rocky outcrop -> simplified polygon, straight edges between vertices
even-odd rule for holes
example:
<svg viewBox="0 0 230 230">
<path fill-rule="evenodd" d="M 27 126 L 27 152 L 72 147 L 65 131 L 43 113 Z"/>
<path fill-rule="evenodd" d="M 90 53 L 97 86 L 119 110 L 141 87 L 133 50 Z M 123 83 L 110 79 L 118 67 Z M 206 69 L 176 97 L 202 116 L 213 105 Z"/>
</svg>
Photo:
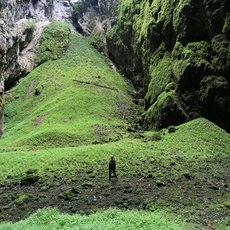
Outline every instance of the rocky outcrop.
<svg viewBox="0 0 230 230">
<path fill-rule="evenodd" d="M 2 0 L 0 3 L 0 83 L 1 102 L 0 107 L 0 133 L 3 133 L 3 114 L 4 102 L 3 98 L 4 90 L 10 88 L 18 79 L 31 71 L 36 66 L 36 59 L 35 51 L 39 43 L 43 28 L 52 20 L 60 20 L 68 21 L 74 24 L 80 32 L 87 34 L 91 33 L 95 27 L 101 28 L 102 40 L 103 45 L 105 41 L 105 33 L 111 26 L 111 18 L 113 18 L 113 12 L 116 0 L 107 1 L 103 0 L 98 1 L 96 0 L 33 0 L 9 0 L 11 1 Z M 80 7 L 80 14 L 76 15 L 76 10 Z M 84 6 L 82 10 L 80 6 Z"/>
<path fill-rule="evenodd" d="M 78 21 L 82 27 L 81 28 L 84 32 L 90 34 L 93 30 L 95 26 L 103 28 L 103 32 L 107 32 L 105 28 L 110 28 L 111 17 L 113 16 L 113 11 L 115 8 L 115 0 L 108 1 L 102 0 L 98 1 L 94 0 L 89 1 L 79 0 L 29 0 L 25 1 L 15 0 L 9 1 L 1 1 L 0 6 L 0 70 L 1 74 L 0 79 L 4 79 L 7 88 L 18 76 L 28 72 L 33 68 L 34 56 L 32 51 L 36 48 L 43 28 L 49 20 L 63 20 L 72 22 L 73 16 L 72 18 L 73 9 L 77 9 L 80 4 L 86 4 L 86 6 L 78 17 Z"/>
<path fill-rule="evenodd" d="M 115 61 L 120 70 L 125 73 L 126 76 L 132 80 L 135 86 L 142 94 L 145 99 L 145 105 L 144 122 L 147 129 L 157 129 L 172 125 L 181 123 L 200 116 L 204 116 L 229 131 L 230 131 L 230 80 L 229 76 L 230 68 L 230 45 L 229 41 L 230 35 L 230 4 L 228 0 L 170 0 L 154 1 L 144 0 L 143 1 L 133 0 L 129 1 L 125 0 L 120 2 L 118 9 L 119 14 L 116 19 L 115 26 L 111 29 L 107 35 L 107 43 L 111 59 Z"/>
<path fill-rule="evenodd" d="M 37 0 L 19 1 L 14 0 L 10 1 L 1 1 L 0 10 L 0 51 L 1 61 L 0 65 L 1 79 L 4 78 L 6 85 L 13 81 L 16 78 L 24 72 L 29 72 L 33 67 L 33 56 L 32 51 L 34 51 L 39 41 L 42 30 L 48 21 L 55 19 L 56 20 L 67 20 L 71 21 L 72 17 L 72 1 L 54 0 L 53 1 L 47 0 L 35 1 Z"/>
<path fill-rule="evenodd" d="M 113 22 L 117 3 L 117 0 L 80 0 L 73 4 L 73 21 L 78 31 L 84 34 L 89 35 L 93 32 L 94 28 L 100 24 L 101 27 L 102 25 L 105 30 L 112 28 L 111 27 L 111 23 Z"/>
<path fill-rule="evenodd" d="M 90 44 L 94 46 L 98 51 L 103 52 L 107 55 L 108 54 L 106 44 L 106 32 L 111 29 L 112 25 L 114 21 L 117 3 L 117 0 L 82 0 L 74 4 L 73 11 L 73 22 L 77 30 L 81 33 L 90 36 Z"/>
</svg>

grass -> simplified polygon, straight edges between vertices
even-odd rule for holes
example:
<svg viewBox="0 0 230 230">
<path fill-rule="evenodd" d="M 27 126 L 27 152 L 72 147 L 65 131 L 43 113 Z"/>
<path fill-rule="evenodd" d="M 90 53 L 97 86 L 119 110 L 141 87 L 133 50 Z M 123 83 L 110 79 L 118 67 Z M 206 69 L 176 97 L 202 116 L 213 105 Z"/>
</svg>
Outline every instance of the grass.
<svg viewBox="0 0 230 230">
<path fill-rule="evenodd" d="M 45 147 L 64 146 L 77 146 L 83 144 L 90 144 L 98 142 L 106 142 L 119 139 L 128 124 L 127 119 L 133 106 L 129 93 L 131 89 L 122 77 L 111 69 L 105 58 L 88 45 L 87 41 L 80 35 L 71 36 L 71 44 L 63 57 L 54 61 L 49 61 L 39 66 L 30 74 L 19 82 L 19 84 L 8 93 L 8 100 L 10 101 L 6 106 L 5 114 L 6 118 L 6 131 L 4 137 L 0 140 L 0 145 L 4 147 L 4 151 L 8 146 L 15 147 L 28 147 L 33 148 L 41 146 Z M 51 23 L 51 30 L 52 32 L 53 25 Z"/>
<path fill-rule="evenodd" d="M 99 212 L 95 214 L 88 216 L 61 214 L 56 210 L 49 209 L 39 211 L 31 216 L 27 219 L 14 224 L 6 224 L 0 225 L 0 230 L 21 229 L 25 230 L 40 229 L 47 229 L 64 230 L 76 229 L 74 230 L 83 229 L 87 229 L 100 230 L 105 229 L 110 230 L 114 229 L 121 230 L 125 229 L 128 230 L 136 229 L 145 230 L 153 229 L 164 230 L 164 229 L 171 230 L 180 230 L 184 229 L 185 225 L 184 223 L 175 219 L 171 217 L 167 214 L 162 212 L 160 213 L 156 212 L 152 213 L 133 211 L 123 212 L 116 209 L 111 209 L 105 212 Z"/>
<path fill-rule="evenodd" d="M 14 179 L 24 174 L 31 168 L 38 170 L 39 174 L 43 175 L 49 169 L 54 172 L 77 169 L 100 165 L 99 162 L 106 162 L 111 155 L 115 155 L 127 169 L 131 173 L 135 170 L 130 170 L 132 165 L 129 166 L 130 160 L 133 159 L 133 164 L 152 156 L 169 162 L 175 160 L 177 157 L 190 160 L 197 159 L 201 159 L 205 160 L 217 157 L 229 157 L 230 145 L 229 147 L 230 137 L 226 132 L 204 119 L 198 119 L 182 125 L 178 127 L 178 131 L 169 135 L 166 130 L 162 130 L 159 134 L 162 139 L 157 141 L 149 141 L 148 137 L 155 134 L 154 132 L 147 132 L 140 138 L 133 138 L 127 137 L 119 141 L 106 144 L 89 145 L 85 145 L 77 147 L 55 148 L 42 149 L 38 150 L 29 150 L 9 152 L 2 152 L 0 155 L 0 162 L 1 168 L 0 181 L 9 176 Z M 128 164 L 124 162 L 128 159 L 130 159 Z"/>
<path fill-rule="evenodd" d="M 0 141 L 0 221 L 19 221 L 14 224 L 4 223 L 0 225 L 0 229 L 74 229 L 77 225 L 81 229 L 154 229 L 182 229 L 203 228 L 228 229 L 229 221 L 230 177 L 229 173 L 230 161 L 230 135 L 206 119 L 200 118 L 176 127 L 174 133 L 169 133 L 167 128 L 157 132 L 127 132 L 128 128 L 136 110 L 130 95 L 132 88 L 121 76 L 112 70 L 105 58 L 92 48 L 81 35 L 72 35 L 70 44 L 65 54 L 59 59 L 44 63 L 38 67 L 7 94 L 6 117 L 6 127 L 4 136 Z M 108 182 L 108 159 L 113 154 L 117 160 L 118 181 Z M 61 214 L 52 209 L 36 211 L 48 207 L 57 208 L 61 211 L 73 214 L 95 214 L 87 216 Z M 137 210 L 123 212 L 116 209 L 107 209 L 112 207 L 127 210 Z"/>
<path fill-rule="evenodd" d="M 37 207 L 57 206 L 63 211 L 73 213 L 77 212 L 90 213 L 110 207 L 117 207 L 123 209 L 131 209 L 136 208 L 151 211 L 165 211 L 178 216 L 182 219 L 194 224 L 195 228 L 199 229 L 201 225 L 206 225 L 210 223 L 214 226 L 218 226 L 219 221 L 224 222 L 222 230 L 228 225 L 229 215 L 228 202 L 229 198 L 229 151 L 230 135 L 206 119 L 198 119 L 176 127 L 177 131 L 169 134 L 166 129 L 158 133 L 154 132 L 148 132 L 141 134 L 130 134 L 120 141 L 109 143 L 93 145 L 85 145 L 77 147 L 53 148 L 23 151 L 7 152 L 0 154 L 0 164 L 1 168 L 0 183 L 7 186 L 8 195 L 4 192 L 0 194 L 4 212 L 0 214 L 0 218 L 6 218 L 6 213 L 10 219 L 16 217 L 20 219 L 35 211 Z M 107 174 L 107 162 L 111 154 L 115 155 L 118 163 L 117 167 L 119 183 L 112 185 L 108 183 Z M 22 183 L 30 171 L 34 172 L 39 179 L 37 183 L 24 187 Z M 95 195 L 102 197 L 99 203 L 92 200 Z M 115 193 L 104 195 L 105 191 L 109 191 L 115 189 Z M 16 204 L 23 197 L 24 203 Z M 213 218 L 214 213 L 218 213 L 219 217 Z M 14 186 L 18 187 L 17 191 L 12 190 Z M 127 184 L 131 190 L 127 193 Z M 202 210 L 200 215 L 197 215 L 198 210 Z M 71 192 L 77 189 L 77 194 Z M 89 200 L 95 202 L 90 205 Z"/>
<path fill-rule="evenodd" d="M 63 54 L 68 46 L 70 42 L 70 33 L 71 35 L 70 29 L 70 25 L 66 23 L 63 22 L 53 21 L 49 26 L 45 28 L 41 38 L 40 45 L 38 49 L 37 50 L 37 61 L 38 63 L 42 63 L 51 60 L 59 59 Z"/>
</svg>

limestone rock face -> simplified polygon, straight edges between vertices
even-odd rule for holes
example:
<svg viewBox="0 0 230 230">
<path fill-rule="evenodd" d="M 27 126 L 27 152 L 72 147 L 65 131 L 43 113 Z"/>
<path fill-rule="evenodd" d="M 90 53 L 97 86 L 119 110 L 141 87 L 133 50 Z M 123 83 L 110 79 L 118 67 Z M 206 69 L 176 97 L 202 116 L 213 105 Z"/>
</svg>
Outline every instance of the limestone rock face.
<svg viewBox="0 0 230 230">
<path fill-rule="evenodd" d="M 183 122 L 200 116 L 204 116 L 229 131 L 230 131 L 230 79 L 229 75 L 230 71 L 230 44 L 229 40 L 230 36 L 230 4 L 229 0 L 171 0 L 152 1 L 146 0 L 141 1 L 137 0 L 124 0 L 119 3 L 118 8 L 118 14 L 115 21 L 115 24 L 107 34 L 107 43 L 111 59 L 115 61 L 120 70 L 125 73 L 126 77 L 131 79 L 136 87 L 142 94 L 145 99 L 145 113 L 144 117 L 145 125 L 148 129 L 157 129 L 172 125 L 179 124 Z"/>
<path fill-rule="evenodd" d="M 34 63 L 34 56 L 32 53 L 38 44 L 42 29 L 48 22 L 50 20 L 67 20 L 71 21 L 72 15 L 72 5 L 71 1 L 56 0 L 52 1 L 48 0 L 42 0 L 24 1 L 13 0 L 9 1 L 1 1 L 0 8 L 0 70 L 1 74 L 0 78 L 6 82 L 6 85 L 22 74 L 28 73 L 33 69 Z"/>
<path fill-rule="evenodd" d="M 77 31 L 85 35 L 90 36 L 89 43 L 100 52 L 103 52 L 108 57 L 108 53 L 106 41 L 106 32 L 111 29 L 114 22 L 116 12 L 117 0 L 79 0 L 73 4 L 73 23 Z"/>
<path fill-rule="evenodd" d="M 13 0 L 8 1 L 2 0 L 0 4 L 0 79 L 5 82 L 7 88 L 20 76 L 29 72 L 33 69 L 35 62 L 34 58 L 35 58 L 33 51 L 34 51 L 39 42 L 39 38 L 44 27 L 51 20 L 64 20 L 72 22 L 72 17 L 73 9 L 76 4 L 82 3 L 87 4 L 78 20 L 80 27 L 86 34 L 90 34 L 93 30 L 95 26 L 100 27 L 105 33 L 104 28 L 111 28 L 111 21 L 107 19 L 112 17 L 115 7 L 116 0 L 112 0 L 108 1 L 104 0 L 97 1 L 97 0 L 86 1 L 82 0 L 29 0 L 25 1 Z M 92 14 L 95 17 L 92 19 Z"/>
<path fill-rule="evenodd" d="M 36 65 L 35 60 L 36 56 L 35 51 L 39 43 L 43 28 L 52 20 L 68 21 L 79 26 L 82 32 L 89 34 L 93 31 L 94 27 L 102 28 L 103 35 L 106 31 L 103 28 L 110 28 L 111 24 L 107 18 L 111 18 L 110 14 L 115 3 L 115 0 L 108 1 L 104 0 L 96 1 L 98 0 L 22 0 L 1 0 L 0 3 L 0 103 L 0 136 L 3 131 L 3 117 L 4 99 L 3 101 L 4 90 L 10 88 L 19 78 L 24 76 L 31 71 Z M 76 18 L 73 17 L 74 8 L 83 4 L 87 4 L 81 12 L 81 14 L 76 23 Z"/>
<path fill-rule="evenodd" d="M 73 3 L 73 20 L 76 27 L 78 31 L 84 34 L 89 35 L 92 33 L 95 27 L 103 27 L 106 31 L 111 28 L 111 25 L 114 20 L 115 10 L 116 10 L 117 0 L 78 0 L 77 2 Z"/>
<path fill-rule="evenodd" d="M 99 12 L 100 10 L 101 14 L 106 15 L 113 14 L 114 12 L 117 1 L 118 0 L 98 0 L 98 4 Z"/>
</svg>

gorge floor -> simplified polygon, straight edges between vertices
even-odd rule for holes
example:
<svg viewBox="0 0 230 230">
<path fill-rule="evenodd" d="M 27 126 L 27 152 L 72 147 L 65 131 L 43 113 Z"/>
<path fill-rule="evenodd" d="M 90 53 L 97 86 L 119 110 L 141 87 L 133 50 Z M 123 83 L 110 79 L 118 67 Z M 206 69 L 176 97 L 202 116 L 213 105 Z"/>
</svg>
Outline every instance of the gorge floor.
<svg viewBox="0 0 230 230">
<path fill-rule="evenodd" d="M 85 164 L 81 170 L 63 170 L 38 177 L 36 170 L 29 170 L 16 181 L 5 185 L 1 184 L 0 197 L 1 204 L 0 221 L 16 221 L 25 218 L 32 213 L 41 208 L 52 207 L 58 207 L 59 210 L 70 213 L 91 214 L 97 211 L 106 209 L 110 207 L 116 207 L 124 210 L 133 209 L 155 211 L 153 210 L 163 209 L 177 215 L 196 226 L 211 227 L 208 229 L 213 229 L 218 221 L 229 217 L 229 204 L 228 200 L 230 191 L 229 184 L 230 178 L 229 171 L 230 163 L 230 158 L 217 157 L 211 160 L 187 160 L 180 157 L 173 158 L 169 157 L 164 159 L 154 156 L 133 160 L 129 156 L 119 160 L 118 170 L 119 180 L 108 181 L 107 162 L 102 160 L 93 166 L 89 164 Z"/>
</svg>

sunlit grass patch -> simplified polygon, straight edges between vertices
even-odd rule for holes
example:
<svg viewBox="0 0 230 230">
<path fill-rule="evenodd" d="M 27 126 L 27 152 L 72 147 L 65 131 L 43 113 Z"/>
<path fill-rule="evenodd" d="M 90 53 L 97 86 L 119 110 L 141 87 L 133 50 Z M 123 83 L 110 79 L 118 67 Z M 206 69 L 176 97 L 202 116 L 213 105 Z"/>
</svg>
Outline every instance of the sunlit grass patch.
<svg viewBox="0 0 230 230">
<path fill-rule="evenodd" d="M 32 230 L 48 229 L 61 230 L 68 230 L 72 229 L 76 230 L 80 229 L 105 230 L 134 230 L 132 229 L 148 230 L 152 229 L 159 230 L 180 230 L 185 229 L 185 223 L 178 219 L 174 218 L 163 212 L 152 212 L 154 213 L 139 211 L 129 211 L 123 212 L 119 210 L 115 209 L 110 209 L 104 212 L 99 212 L 95 214 L 88 216 L 61 214 L 56 210 L 52 209 L 38 211 L 25 220 L 20 221 L 14 224 L 4 224 L 0 225 L 1 230 L 15 229 Z"/>
</svg>

